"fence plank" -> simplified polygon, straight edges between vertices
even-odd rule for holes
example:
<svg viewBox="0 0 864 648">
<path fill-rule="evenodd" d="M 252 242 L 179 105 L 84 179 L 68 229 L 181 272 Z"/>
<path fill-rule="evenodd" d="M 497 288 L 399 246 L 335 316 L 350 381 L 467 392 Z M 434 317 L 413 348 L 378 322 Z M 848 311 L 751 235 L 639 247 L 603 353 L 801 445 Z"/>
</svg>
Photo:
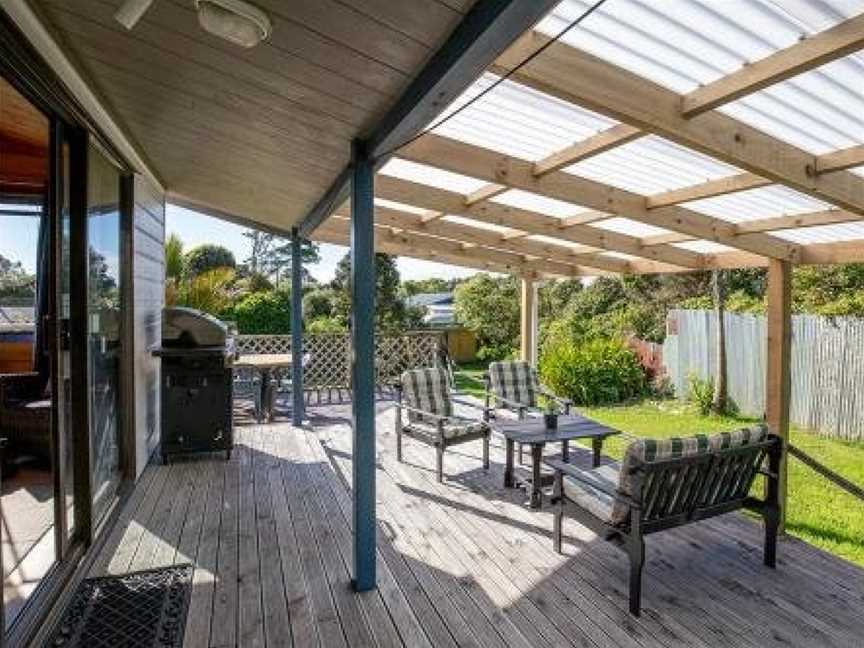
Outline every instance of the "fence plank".
<svg viewBox="0 0 864 648">
<path fill-rule="evenodd" d="M 829 318 L 811 315 L 793 315 L 791 419 L 792 423 L 835 438 L 858 441 L 864 440 L 864 319 L 848 317 Z M 766 326 L 765 317 L 756 315 L 726 313 L 729 393 L 744 415 L 762 416 L 765 410 Z M 714 362 L 711 351 L 716 333 L 716 319 L 712 311 L 674 310 L 668 316 L 677 322 L 664 342 L 663 351 L 664 367 L 678 397 L 685 397 L 688 389 L 687 378 L 691 372 L 705 379 L 714 374 Z"/>
</svg>

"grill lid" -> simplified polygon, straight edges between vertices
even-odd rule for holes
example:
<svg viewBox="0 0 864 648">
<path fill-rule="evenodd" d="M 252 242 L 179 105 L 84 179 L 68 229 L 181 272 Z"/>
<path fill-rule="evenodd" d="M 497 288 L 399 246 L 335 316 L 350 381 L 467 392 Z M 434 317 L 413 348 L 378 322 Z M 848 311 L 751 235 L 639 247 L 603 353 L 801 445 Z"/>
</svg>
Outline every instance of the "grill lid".
<svg viewBox="0 0 864 648">
<path fill-rule="evenodd" d="M 172 307 L 163 309 L 162 334 L 162 347 L 187 348 L 210 347 L 225 347 L 229 340 L 229 331 L 226 324 L 209 314 L 199 310 L 183 307 Z"/>
</svg>

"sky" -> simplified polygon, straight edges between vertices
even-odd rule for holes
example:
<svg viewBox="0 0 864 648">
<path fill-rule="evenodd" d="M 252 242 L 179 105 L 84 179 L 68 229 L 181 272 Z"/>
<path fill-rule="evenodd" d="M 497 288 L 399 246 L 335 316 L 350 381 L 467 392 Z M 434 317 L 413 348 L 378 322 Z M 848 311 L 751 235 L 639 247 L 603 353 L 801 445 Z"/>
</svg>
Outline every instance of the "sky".
<svg viewBox="0 0 864 648">
<path fill-rule="evenodd" d="M 166 210 L 166 233 L 177 233 L 183 242 L 186 250 L 203 243 L 215 243 L 230 248 L 238 262 L 243 262 L 248 258 L 250 250 L 249 240 L 241 234 L 246 228 L 196 212 L 169 204 Z M 0 221 L 0 254 L 14 261 L 21 261 L 27 272 L 35 272 L 38 235 L 38 219 L 29 217 L 15 217 L 5 216 Z M 448 278 L 471 276 L 476 270 L 403 257 L 396 262 L 402 279 Z M 311 275 L 320 282 L 328 282 L 333 279 L 337 262 L 348 252 L 347 248 L 323 243 L 319 245 L 321 260 L 309 268 Z"/>
<path fill-rule="evenodd" d="M 246 228 L 190 210 L 169 204 L 166 211 L 166 233 L 177 233 L 183 242 L 186 250 L 203 243 L 215 243 L 225 246 L 233 252 L 237 261 L 242 262 L 248 258 L 250 250 L 249 240 L 241 234 Z M 399 257 L 397 263 L 401 279 L 451 278 L 469 276 L 476 273 L 474 269 L 463 268 L 421 260 Z M 309 267 L 311 275 L 320 282 L 328 282 L 334 278 L 337 263 L 347 252 L 349 248 L 322 243 L 320 247 L 321 260 L 316 264 Z"/>
</svg>

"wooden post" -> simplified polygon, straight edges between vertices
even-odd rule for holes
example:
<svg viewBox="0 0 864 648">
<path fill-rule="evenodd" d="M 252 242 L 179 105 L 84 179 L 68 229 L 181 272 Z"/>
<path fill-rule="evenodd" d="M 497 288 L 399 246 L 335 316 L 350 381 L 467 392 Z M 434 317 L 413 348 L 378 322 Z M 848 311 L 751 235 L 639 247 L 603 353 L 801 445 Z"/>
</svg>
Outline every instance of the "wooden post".
<svg viewBox="0 0 864 648">
<path fill-rule="evenodd" d="M 291 303 L 292 365 L 292 424 L 296 426 L 302 425 L 304 414 L 303 367 L 302 363 L 303 353 L 302 279 L 302 241 L 297 228 L 293 228 L 292 233 L 291 248 L 292 252 Z"/>
<path fill-rule="evenodd" d="M 786 513 L 787 491 L 787 456 L 786 445 L 789 439 L 791 376 L 791 265 L 788 261 L 770 259 L 769 263 L 767 295 L 767 365 L 766 388 L 766 421 L 771 432 L 783 438 L 784 449 L 779 472 L 780 532 L 784 532 Z"/>
<path fill-rule="evenodd" d="M 521 282 L 521 309 L 520 332 L 521 336 L 520 353 L 521 359 L 532 364 L 536 364 L 536 344 L 537 336 L 536 325 L 537 321 L 536 312 L 536 293 L 534 280 L 530 277 L 523 276 Z"/>
<path fill-rule="evenodd" d="M 375 511 L 376 489 L 375 386 L 374 341 L 376 283 L 374 237 L 374 167 L 364 142 L 355 139 L 352 145 L 351 244 L 351 282 L 352 304 L 351 318 L 352 352 L 351 371 L 352 389 L 353 467 L 354 588 L 359 592 L 376 588 L 376 528 Z"/>
</svg>

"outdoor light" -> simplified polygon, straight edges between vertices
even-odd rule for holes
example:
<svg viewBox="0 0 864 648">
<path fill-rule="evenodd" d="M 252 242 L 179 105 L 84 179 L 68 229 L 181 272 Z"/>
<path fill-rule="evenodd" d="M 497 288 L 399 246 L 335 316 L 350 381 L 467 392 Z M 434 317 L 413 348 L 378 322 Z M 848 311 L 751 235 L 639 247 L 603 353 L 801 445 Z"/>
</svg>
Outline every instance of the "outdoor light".
<svg viewBox="0 0 864 648">
<path fill-rule="evenodd" d="M 254 46 L 269 36 L 271 31 L 271 21 L 265 13 L 253 5 L 243 0 L 195 0 L 201 27 L 210 33 L 243 47 L 249 48 Z"/>
</svg>

